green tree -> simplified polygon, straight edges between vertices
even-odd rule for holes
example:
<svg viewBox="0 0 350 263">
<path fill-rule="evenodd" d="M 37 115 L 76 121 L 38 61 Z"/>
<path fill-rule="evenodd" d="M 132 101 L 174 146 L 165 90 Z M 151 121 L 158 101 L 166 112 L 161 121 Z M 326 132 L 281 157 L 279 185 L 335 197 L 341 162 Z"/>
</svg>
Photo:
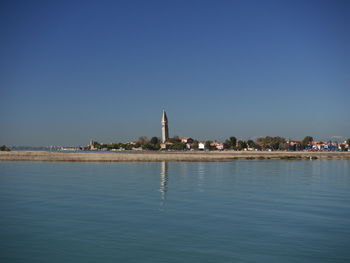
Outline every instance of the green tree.
<svg viewBox="0 0 350 263">
<path fill-rule="evenodd" d="M 2 145 L 1 147 L 0 145 L 0 151 L 11 151 L 6 145 Z"/>
<path fill-rule="evenodd" d="M 242 150 L 246 148 L 247 148 L 247 143 L 245 141 L 239 140 L 237 143 L 237 148 L 238 150 Z"/>
<path fill-rule="evenodd" d="M 309 136 L 307 136 L 303 139 L 302 143 L 305 145 L 306 145 L 310 144 L 313 140 L 313 137 Z"/>
<path fill-rule="evenodd" d="M 235 148 L 237 144 L 237 140 L 236 137 L 233 136 L 229 138 L 229 140 L 231 143 L 231 147 L 234 148 Z"/>
<path fill-rule="evenodd" d="M 305 145 L 302 144 L 304 143 L 298 143 L 296 146 L 296 150 L 299 151 L 301 151 L 305 149 Z"/>
<path fill-rule="evenodd" d="M 131 144 L 124 144 L 124 147 L 122 147 L 126 150 L 133 150 L 131 149 L 135 146 Z"/>
<path fill-rule="evenodd" d="M 346 141 L 347 144 L 350 148 L 350 139 L 349 137 Z"/>
<path fill-rule="evenodd" d="M 259 144 L 265 151 L 265 149 L 282 150 L 287 148 L 285 147 L 287 147 L 285 138 L 277 136 L 275 137 L 265 136 L 267 137 L 262 137 L 257 139 L 257 144 Z"/>
<path fill-rule="evenodd" d="M 148 143 L 148 138 L 145 136 L 140 136 L 137 141 L 137 143 L 138 143 L 142 146 L 147 143 Z"/>
<path fill-rule="evenodd" d="M 252 140 L 248 140 L 247 143 L 248 147 L 251 148 L 256 148 L 256 145 L 254 141 Z"/>
<path fill-rule="evenodd" d="M 161 141 L 156 137 L 152 137 L 150 141 L 151 144 L 156 145 Z"/>
<path fill-rule="evenodd" d="M 96 141 L 93 142 L 93 147 L 97 149 L 101 149 L 102 148 L 100 143 Z"/>
<path fill-rule="evenodd" d="M 176 143 L 181 142 L 181 141 L 178 136 L 174 136 L 173 138 L 169 138 L 167 141 L 174 143 Z"/>
<path fill-rule="evenodd" d="M 209 140 L 205 142 L 205 149 L 212 150 L 213 148 L 211 145 L 212 141 Z"/>
<path fill-rule="evenodd" d="M 301 147 L 303 150 L 307 148 L 308 144 L 309 146 L 313 140 L 313 137 L 309 136 L 307 136 L 302 140 L 301 145 Z"/>
<path fill-rule="evenodd" d="M 278 150 L 287 150 L 288 149 L 288 145 L 285 141 L 281 141 L 280 143 L 279 141 Z"/>
<path fill-rule="evenodd" d="M 142 149 L 145 150 L 155 150 L 155 148 L 154 144 L 150 143 L 146 143 L 142 145 Z"/>
<path fill-rule="evenodd" d="M 170 147 L 170 149 L 175 150 L 184 150 L 186 146 L 186 144 L 180 142 L 177 142 L 173 143 Z"/>
<path fill-rule="evenodd" d="M 228 149 L 232 148 L 232 145 L 230 140 L 228 138 L 226 141 L 225 139 L 224 145 L 224 149 Z"/>
</svg>

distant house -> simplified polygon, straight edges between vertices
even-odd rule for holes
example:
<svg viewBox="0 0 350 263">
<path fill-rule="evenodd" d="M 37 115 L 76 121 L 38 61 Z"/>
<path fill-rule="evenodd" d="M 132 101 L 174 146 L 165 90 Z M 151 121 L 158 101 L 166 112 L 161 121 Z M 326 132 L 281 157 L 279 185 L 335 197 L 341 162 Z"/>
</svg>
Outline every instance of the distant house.
<svg viewBox="0 0 350 263">
<path fill-rule="evenodd" d="M 224 148 L 224 144 L 220 142 L 212 142 L 210 145 L 218 150 L 223 150 Z"/>
<path fill-rule="evenodd" d="M 180 139 L 181 143 L 190 144 L 191 144 L 195 141 L 191 138 L 183 137 L 178 138 Z"/>
<path fill-rule="evenodd" d="M 165 143 L 161 143 L 160 145 L 161 149 L 169 149 L 172 144 L 173 146 L 173 143 L 171 142 L 166 141 Z"/>
<path fill-rule="evenodd" d="M 184 137 L 179 137 L 180 142 L 183 143 L 187 143 L 188 138 Z"/>
<path fill-rule="evenodd" d="M 201 150 L 205 150 L 205 143 L 203 142 L 199 142 L 198 145 L 198 149 Z"/>
<path fill-rule="evenodd" d="M 297 150 L 296 146 L 298 145 L 296 144 L 289 144 L 288 146 L 288 150 L 291 151 L 296 151 Z"/>
<path fill-rule="evenodd" d="M 287 140 L 287 142 L 286 142 L 288 146 L 288 150 L 291 151 L 296 151 L 297 149 L 297 145 L 301 143 L 301 141 L 295 141 L 297 140 L 290 141 L 292 140 Z"/>
</svg>

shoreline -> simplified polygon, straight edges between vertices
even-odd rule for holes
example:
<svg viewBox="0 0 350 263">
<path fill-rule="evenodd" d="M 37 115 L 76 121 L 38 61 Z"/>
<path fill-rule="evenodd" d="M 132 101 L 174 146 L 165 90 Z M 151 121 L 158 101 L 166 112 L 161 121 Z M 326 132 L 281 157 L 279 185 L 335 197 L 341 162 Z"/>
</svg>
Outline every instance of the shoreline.
<svg viewBox="0 0 350 263">
<path fill-rule="evenodd" d="M 220 152 L 154 152 L 146 151 L 142 152 L 114 153 L 99 153 L 93 152 L 89 153 L 71 152 L 57 152 L 35 151 L 12 151 L 10 152 L 0 152 L 0 161 L 37 161 L 60 162 L 149 162 L 172 161 L 197 162 L 214 162 L 221 161 L 244 160 L 314 160 L 318 159 L 325 160 L 350 160 L 350 152 L 284 152 L 280 151 L 270 152 L 265 151 L 255 152 L 228 151 Z"/>
</svg>

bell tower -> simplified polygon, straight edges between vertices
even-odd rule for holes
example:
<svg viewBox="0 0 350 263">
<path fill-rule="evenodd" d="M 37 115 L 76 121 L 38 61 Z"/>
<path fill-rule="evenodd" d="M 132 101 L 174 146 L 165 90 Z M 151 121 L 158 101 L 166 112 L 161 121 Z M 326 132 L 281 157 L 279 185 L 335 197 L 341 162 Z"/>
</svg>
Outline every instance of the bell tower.
<svg viewBox="0 0 350 263">
<path fill-rule="evenodd" d="M 167 141 L 169 137 L 168 128 L 168 121 L 167 116 L 165 110 L 163 110 L 161 122 L 162 126 L 162 142 L 163 144 Z"/>
</svg>

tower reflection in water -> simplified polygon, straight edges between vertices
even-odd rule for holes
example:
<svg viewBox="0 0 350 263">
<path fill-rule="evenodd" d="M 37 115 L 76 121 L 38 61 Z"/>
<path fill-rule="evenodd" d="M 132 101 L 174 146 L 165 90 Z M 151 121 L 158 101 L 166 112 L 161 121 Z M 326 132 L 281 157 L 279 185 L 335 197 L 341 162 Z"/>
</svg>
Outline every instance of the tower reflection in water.
<svg viewBox="0 0 350 263">
<path fill-rule="evenodd" d="M 161 196 L 161 200 L 166 200 L 166 195 L 168 187 L 168 163 L 164 161 L 160 163 L 161 165 L 160 182 L 160 188 Z"/>
</svg>

